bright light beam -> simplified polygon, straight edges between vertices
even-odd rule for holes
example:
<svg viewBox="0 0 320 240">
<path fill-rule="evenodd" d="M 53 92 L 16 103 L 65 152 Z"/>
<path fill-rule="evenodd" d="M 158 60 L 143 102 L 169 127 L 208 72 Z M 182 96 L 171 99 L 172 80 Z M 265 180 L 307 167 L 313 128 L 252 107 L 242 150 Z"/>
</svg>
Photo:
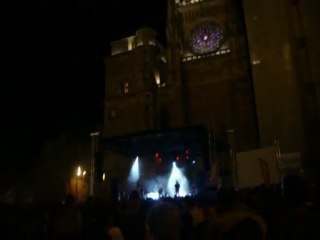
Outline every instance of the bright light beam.
<svg viewBox="0 0 320 240">
<path fill-rule="evenodd" d="M 167 190 L 169 194 L 169 195 L 173 197 L 175 194 L 175 188 L 174 186 L 177 180 L 179 182 L 180 186 L 179 196 L 183 197 L 187 195 L 190 192 L 189 183 L 182 170 L 181 170 L 177 167 L 175 162 L 173 162 L 173 165 L 171 173 L 168 181 Z"/>
<path fill-rule="evenodd" d="M 136 158 L 131 168 L 130 173 L 128 179 L 129 182 L 131 183 L 135 183 L 139 180 L 140 176 L 139 161 L 139 157 L 136 157 Z"/>
<path fill-rule="evenodd" d="M 158 192 L 150 192 L 145 195 L 147 196 L 145 197 L 150 198 L 154 200 L 158 200 L 160 197 Z"/>
</svg>

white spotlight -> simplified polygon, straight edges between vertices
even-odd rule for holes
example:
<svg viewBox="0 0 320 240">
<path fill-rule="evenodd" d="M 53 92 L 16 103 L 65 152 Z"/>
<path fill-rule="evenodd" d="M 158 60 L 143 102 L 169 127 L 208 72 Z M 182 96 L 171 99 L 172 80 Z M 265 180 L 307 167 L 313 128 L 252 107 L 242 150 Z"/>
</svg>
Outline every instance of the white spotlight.
<svg viewBox="0 0 320 240">
<path fill-rule="evenodd" d="M 180 185 L 179 196 L 183 197 L 187 195 L 190 192 L 189 183 L 182 170 L 181 170 L 176 166 L 176 162 L 173 162 L 173 165 L 170 177 L 169 178 L 167 186 L 167 190 L 171 197 L 175 195 L 175 187 L 176 181 L 178 181 Z"/>
<path fill-rule="evenodd" d="M 134 183 L 138 181 L 140 177 L 139 161 L 139 157 L 136 157 L 136 158 L 131 168 L 128 180 L 130 181 L 128 182 Z"/>
<path fill-rule="evenodd" d="M 160 196 L 159 197 L 159 193 L 155 191 L 156 192 L 150 192 L 145 195 L 147 196 L 145 197 L 150 198 L 154 200 L 158 200 Z"/>
</svg>

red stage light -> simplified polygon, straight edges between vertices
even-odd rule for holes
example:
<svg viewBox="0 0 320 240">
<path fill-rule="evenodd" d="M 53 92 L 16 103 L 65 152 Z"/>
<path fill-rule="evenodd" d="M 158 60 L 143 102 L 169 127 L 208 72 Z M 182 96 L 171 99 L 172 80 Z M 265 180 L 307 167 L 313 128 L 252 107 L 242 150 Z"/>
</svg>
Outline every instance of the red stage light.
<svg viewBox="0 0 320 240">
<path fill-rule="evenodd" d="M 155 161 L 158 166 L 162 161 L 162 160 L 159 153 L 157 151 L 155 154 Z"/>
</svg>

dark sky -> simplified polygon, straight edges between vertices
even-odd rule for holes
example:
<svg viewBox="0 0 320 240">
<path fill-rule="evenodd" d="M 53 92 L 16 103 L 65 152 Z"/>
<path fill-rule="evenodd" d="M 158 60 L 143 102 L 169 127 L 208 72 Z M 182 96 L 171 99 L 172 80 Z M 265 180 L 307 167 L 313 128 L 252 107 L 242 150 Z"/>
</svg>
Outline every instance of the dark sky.
<svg viewBox="0 0 320 240">
<path fill-rule="evenodd" d="M 45 141 L 62 133 L 66 133 L 81 136 L 87 136 L 89 132 L 96 129 L 102 124 L 104 89 L 104 71 L 103 56 L 108 54 L 109 42 L 126 36 L 133 35 L 139 27 L 148 26 L 155 28 L 160 36 L 160 41 L 164 43 L 166 1 L 162 0 L 147 1 L 105 0 L 2 0 L 0 8 L 0 26 L 1 92 L 1 111 L 2 143 L 0 147 L 0 160 L 10 167 L 26 167 L 36 159 Z"/>
</svg>

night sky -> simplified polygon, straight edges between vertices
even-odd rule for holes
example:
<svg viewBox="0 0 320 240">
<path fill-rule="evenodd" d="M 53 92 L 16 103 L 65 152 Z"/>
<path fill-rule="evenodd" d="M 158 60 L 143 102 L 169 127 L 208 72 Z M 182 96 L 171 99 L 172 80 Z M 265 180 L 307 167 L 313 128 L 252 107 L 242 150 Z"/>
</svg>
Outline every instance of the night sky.
<svg viewBox="0 0 320 240">
<path fill-rule="evenodd" d="M 0 7 L 0 23 L 1 39 L 0 43 L 1 75 L 1 114 L 2 142 L 0 149 L 2 165 L 3 169 L 17 168 L 24 169 L 32 165 L 38 158 L 45 141 L 62 133 L 73 135 L 77 137 L 88 137 L 90 132 L 101 127 L 103 120 L 104 78 L 104 68 L 103 57 L 109 54 L 109 43 L 120 38 L 133 35 L 138 28 L 149 25 L 158 31 L 160 41 L 165 45 L 164 39 L 166 12 L 166 1 L 162 0 L 152 1 L 141 0 L 137 1 L 113 0 L 21 0 L 17 1 L 3 0 Z"/>
</svg>

